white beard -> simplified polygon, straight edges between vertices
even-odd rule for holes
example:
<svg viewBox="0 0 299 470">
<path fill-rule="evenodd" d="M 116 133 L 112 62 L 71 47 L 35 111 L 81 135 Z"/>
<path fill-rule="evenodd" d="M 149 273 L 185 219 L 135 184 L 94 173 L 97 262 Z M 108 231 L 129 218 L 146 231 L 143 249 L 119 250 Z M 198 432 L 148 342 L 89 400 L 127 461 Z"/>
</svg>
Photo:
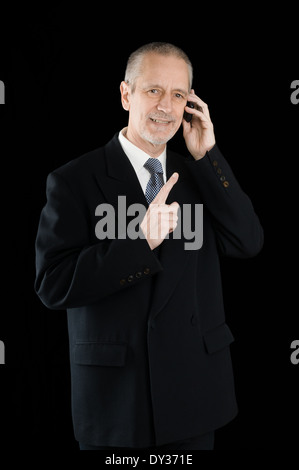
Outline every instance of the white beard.
<svg viewBox="0 0 299 470">
<path fill-rule="evenodd" d="M 148 131 L 147 130 L 143 130 L 140 135 L 141 135 L 142 138 L 147 141 L 154 145 L 160 145 L 165 144 L 175 135 L 176 131 L 177 130 L 172 130 L 167 137 L 161 138 L 160 139 Z"/>
</svg>

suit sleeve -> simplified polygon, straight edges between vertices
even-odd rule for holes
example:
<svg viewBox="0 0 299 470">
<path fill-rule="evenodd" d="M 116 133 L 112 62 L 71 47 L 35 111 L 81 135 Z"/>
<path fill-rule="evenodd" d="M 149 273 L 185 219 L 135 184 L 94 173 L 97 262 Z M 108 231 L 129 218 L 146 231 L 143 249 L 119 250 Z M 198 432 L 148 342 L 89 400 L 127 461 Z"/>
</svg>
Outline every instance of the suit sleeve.
<svg viewBox="0 0 299 470">
<path fill-rule="evenodd" d="M 229 165 L 221 153 L 216 144 L 201 160 L 188 161 L 187 163 L 202 196 L 204 207 L 206 207 L 211 215 L 220 251 L 223 255 L 228 256 L 242 258 L 255 256 L 261 249 L 263 245 L 263 230 L 249 198 L 243 191 L 237 181 Z"/>
<path fill-rule="evenodd" d="M 46 306 L 52 309 L 61 309 L 78 307 L 94 303 L 109 295 L 130 287 L 154 274 L 163 268 L 149 246 L 145 238 L 132 239 L 128 237 L 124 239 L 102 240 L 92 244 L 90 232 L 90 220 L 88 223 L 88 215 L 62 176 L 53 172 L 47 178 L 47 202 L 41 213 L 36 240 L 36 268 L 35 291 Z"/>
</svg>

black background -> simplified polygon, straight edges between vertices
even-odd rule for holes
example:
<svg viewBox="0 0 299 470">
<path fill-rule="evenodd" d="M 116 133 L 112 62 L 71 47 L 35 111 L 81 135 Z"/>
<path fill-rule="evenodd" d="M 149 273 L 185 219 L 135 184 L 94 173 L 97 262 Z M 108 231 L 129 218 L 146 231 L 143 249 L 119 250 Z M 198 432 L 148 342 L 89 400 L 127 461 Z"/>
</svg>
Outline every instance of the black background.
<svg viewBox="0 0 299 470">
<path fill-rule="evenodd" d="M 297 76 L 294 11 L 261 12 L 243 4 L 242 10 L 226 8 L 203 15 L 200 7 L 170 4 L 163 13 L 158 5 L 114 4 L 101 10 L 87 6 L 70 6 L 63 2 L 52 2 L 50 7 L 38 10 L 28 5 L 6 13 L 2 37 L 0 78 L 6 85 L 6 105 L 1 107 L 1 134 L 2 298 L 0 337 L 6 347 L 6 364 L 0 367 L 1 448 L 22 444 L 47 449 L 78 450 L 73 436 L 70 407 L 70 385 L 66 315 L 64 311 L 51 311 L 44 307 L 34 292 L 34 244 L 40 212 L 45 202 L 45 181 L 48 173 L 68 161 L 105 143 L 127 123 L 127 113 L 121 108 L 119 86 L 123 76 L 128 55 L 144 43 L 154 41 L 172 42 L 185 50 L 194 65 L 194 89 L 209 106 L 218 145 L 229 162 L 242 187 L 252 200 L 265 232 L 265 246 L 257 257 L 247 260 L 223 259 L 222 266 L 225 304 L 227 319 L 236 339 L 231 348 L 239 407 L 238 417 L 216 433 L 215 450 L 262 449 L 297 449 L 299 436 L 298 367 L 290 363 L 290 344 L 298 335 L 297 282 L 297 238 L 298 122 L 299 105 L 292 105 L 290 84 Z M 182 153 L 186 152 L 181 130 L 168 145 Z"/>
</svg>

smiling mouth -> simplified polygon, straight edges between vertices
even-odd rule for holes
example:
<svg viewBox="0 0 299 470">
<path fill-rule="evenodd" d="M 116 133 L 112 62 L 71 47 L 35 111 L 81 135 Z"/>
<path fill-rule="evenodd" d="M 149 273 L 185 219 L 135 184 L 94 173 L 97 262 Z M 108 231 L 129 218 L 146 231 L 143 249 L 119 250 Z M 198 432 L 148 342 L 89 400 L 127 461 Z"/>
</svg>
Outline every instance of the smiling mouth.
<svg viewBox="0 0 299 470">
<path fill-rule="evenodd" d="M 172 121 L 167 121 L 156 119 L 151 118 L 150 117 L 151 121 L 162 124 L 168 124 Z"/>
</svg>

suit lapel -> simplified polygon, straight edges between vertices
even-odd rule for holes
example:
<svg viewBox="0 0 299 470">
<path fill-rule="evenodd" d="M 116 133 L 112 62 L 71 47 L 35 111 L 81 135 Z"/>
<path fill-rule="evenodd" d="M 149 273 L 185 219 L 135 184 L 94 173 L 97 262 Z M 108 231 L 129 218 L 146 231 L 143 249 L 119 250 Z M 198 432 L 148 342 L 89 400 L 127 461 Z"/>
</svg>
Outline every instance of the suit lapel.
<svg viewBox="0 0 299 470">
<path fill-rule="evenodd" d="M 126 206 L 136 203 L 139 203 L 147 206 L 147 202 L 141 187 L 134 169 L 119 143 L 117 135 L 115 135 L 113 139 L 105 146 L 105 155 L 106 173 L 98 173 L 96 177 L 103 193 L 104 193 L 106 200 L 116 208 L 118 204 L 118 196 L 126 196 Z"/>
<path fill-rule="evenodd" d="M 175 233 L 176 231 L 169 235 L 169 238 L 164 240 L 160 246 L 159 257 L 163 270 L 156 275 L 156 281 L 154 286 L 152 302 L 149 315 L 151 319 L 155 318 L 167 303 L 175 288 L 179 280 L 189 256 L 193 252 L 184 249 L 185 240 L 183 234 L 183 229 L 180 238 L 176 238 Z M 184 202 L 189 176 L 184 161 L 184 157 L 167 150 L 167 156 L 166 171 L 168 180 L 175 171 L 179 173 L 179 179 L 171 191 L 166 202 L 168 205 L 175 201 L 179 203 L 181 207 Z"/>
<path fill-rule="evenodd" d="M 123 151 L 116 135 L 105 147 L 105 157 L 106 171 L 98 172 L 96 176 L 99 185 L 107 201 L 115 207 L 117 217 L 118 196 L 126 196 L 126 208 L 135 203 L 141 204 L 147 208 L 148 204 L 139 182 L 136 174 L 129 160 Z M 167 302 L 180 278 L 191 252 L 184 249 L 184 244 L 185 240 L 182 233 L 180 238 L 176 238 L 175 232 L 169 236 L 169 238 L 164 240 L 160 246 L 159 257 L 163 270 L 155 276 L 155 278 L 152 301 L 150 309 L 150 317 L 153 318 L 158 314 Z M 166 202 L 170 204 L 176 200 L 180 205 L 184 204 L 186 191 L 188 187 L 189 175 L 185 165 L 183 157 L 170 151 L 167 151 L 166 169 L 167 179 L 176 171 L 179 173 L 179 180 L 171 191 Z"/>
</svg>

